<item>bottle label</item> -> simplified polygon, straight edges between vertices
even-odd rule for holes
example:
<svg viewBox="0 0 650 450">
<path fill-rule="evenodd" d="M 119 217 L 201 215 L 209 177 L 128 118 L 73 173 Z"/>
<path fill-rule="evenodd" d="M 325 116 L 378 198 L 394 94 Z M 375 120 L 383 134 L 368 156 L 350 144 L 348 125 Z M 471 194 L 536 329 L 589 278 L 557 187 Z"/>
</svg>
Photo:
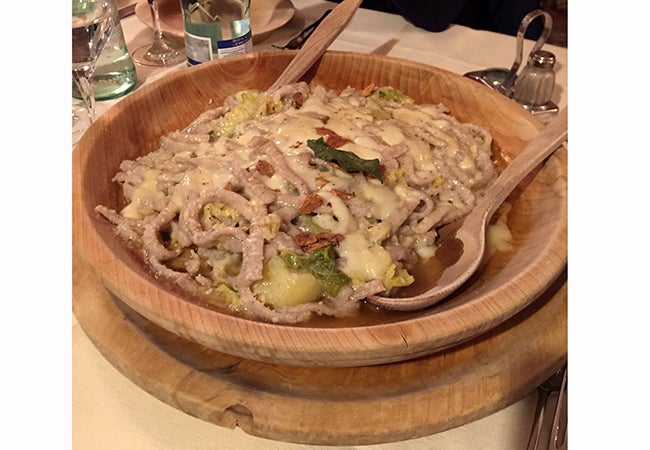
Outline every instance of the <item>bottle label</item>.
<svg viewBox="0 0 650 450">
<path fill-rule="evenodd" d="M 188 61 L 191 65 L 196 65 L 205 62 L 213 60 L 215 56 L 213 50 L 212 39 L 209 37 L 195 35 L 185 31 L 185 42 Z M 240 55 L 252 52 L 253 43 L 252 42 L 252 34 L 249 30 L 247 34 L 233 39 L 217 41 L 217 58 L 222 58 L 236 55 Z"/>
<path fill-rule="evenodd" d="M 218 42 L 218 57 L 221 58 L 249 53 L 252 51 L 252 34 L 250 31 L 243 36 L 228 40 L 223 40 Z"/>
<path fill-rule="evenodd" d="M 185 51 L 187 54 L 187 61 L 193 66 L 200 63 L 213 60 L 215 56 L 212 44 L 212 38 L 204 36 L 200 36 L 190 33 L 186 30 L 185 33 Z M 243 36 L 232 39 L 228 39 L 221 41 L 217 41 L 217 52 L 216 57 L 220 59 L 236 55 L 242 55 L 253 51 L 253 43 L 252 34 L 250 31 Z"/>
<path fill-rule="evenodd" d="M 213 59 L 212 45 L 212 41 L 210 37 L 201 36 L 195 35 L 185 31 L 185 40 L 186 52 L 189 64 L 196 65 Z"/>
</svg>

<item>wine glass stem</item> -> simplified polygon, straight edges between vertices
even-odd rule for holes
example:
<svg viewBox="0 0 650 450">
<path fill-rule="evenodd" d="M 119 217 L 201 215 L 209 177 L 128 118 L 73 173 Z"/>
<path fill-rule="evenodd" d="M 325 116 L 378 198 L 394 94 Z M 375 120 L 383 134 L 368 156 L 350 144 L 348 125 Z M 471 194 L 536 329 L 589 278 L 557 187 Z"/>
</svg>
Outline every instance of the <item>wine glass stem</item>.
<svg viewBox="0 0 650 450">
<path fill-rule="evenodd" d="M 95 105 L 94 90 L 94 86 L 89 76 L 73 71 L 73 78 L 75 82 L 83 100 L 85 106 L 88 112 L 90 123 L 94 123 L 96 119 Z"/>
<path fill-rule="evenodd" d="M 154 41 L 161 41 L 163 38 L 163 33 L 160 21 L 159 8 L 158 0 L 148 0 L 152 17 L 154 28 L 154 38 L 153 36 Z"/>
</svg>

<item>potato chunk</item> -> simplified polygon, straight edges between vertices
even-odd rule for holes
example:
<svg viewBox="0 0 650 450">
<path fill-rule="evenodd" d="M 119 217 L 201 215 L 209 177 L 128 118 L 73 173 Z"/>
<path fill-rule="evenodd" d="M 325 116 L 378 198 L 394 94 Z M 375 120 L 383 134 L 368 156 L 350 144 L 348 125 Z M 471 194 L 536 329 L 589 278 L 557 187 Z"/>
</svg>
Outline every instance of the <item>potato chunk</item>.
<svg viewBox="0 0 650 450">
<path fill-rule="evenodd" d="M 278 308 L 293 306 L 318 300 L 324 291 L 322 285 L 317 278 L 308 272 L 299 272 L 291 271 L 285 263 L 278 255 L 270 259 L 265 266 L 263 272 L 263 279 L 257 282 L 253 286 L 253 291 L 259 299 L 268 305 Z"/>
</svg>

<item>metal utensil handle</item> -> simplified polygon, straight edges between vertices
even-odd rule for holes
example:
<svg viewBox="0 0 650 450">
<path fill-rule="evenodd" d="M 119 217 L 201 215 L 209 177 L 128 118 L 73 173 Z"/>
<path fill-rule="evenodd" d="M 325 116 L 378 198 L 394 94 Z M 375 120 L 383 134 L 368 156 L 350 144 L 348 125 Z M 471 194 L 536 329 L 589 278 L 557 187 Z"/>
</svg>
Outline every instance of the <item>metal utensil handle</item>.
<svg viewBox="0 0 650 450">
<path fill-rule="evenodd" d="M 565 368 L 561 386 L 559 391 L 555 411 L 554 409 L 553 420 L 551 426 L 551 431 L 548 446 L 549 450 L 558 450 L 567 448 L 567 383 L 567 374 L 568 370 Z"/>
<path fill-rule="evenodd" d="M 565 365 L 538 388 L 538 399 L 532 428 L 526 450 L 560 450 L 566 443 L 566 410 L 565 406 L 567 373 L 567 366 Z M 548 413 L 552 410 L 552 416 Z"/>
<path fill-rule="evenodd" d="M 506 76 L 503 82 L 498 88 L 500 92 L 509 97 L 512 95 L 513 88 L 515 80 L 523 59 L 523 51 L 524 37 L 527 29 L 532 21 L 539 17 L 544 18 L 544 28 L 531 51 L 531 55 L 541 49 L 548 38 L 552 30 L 553 21 L 552 17 L 549 13 L 542 10 L 533 10 L 525 16 L 519 26 L 517 34 L 517 43 L 515 60 L 510 70 Z"/>
</svg>

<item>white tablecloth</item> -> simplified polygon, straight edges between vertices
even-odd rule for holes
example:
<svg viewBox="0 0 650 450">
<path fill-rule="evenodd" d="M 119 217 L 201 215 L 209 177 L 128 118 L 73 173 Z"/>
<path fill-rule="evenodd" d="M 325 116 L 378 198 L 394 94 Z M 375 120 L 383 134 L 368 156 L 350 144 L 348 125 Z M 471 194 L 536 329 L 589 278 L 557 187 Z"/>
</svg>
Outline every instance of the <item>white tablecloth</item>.
<svg viewBox="0 0 650 450">
<path fill-rule="evenodd" d="M 147 450 L 234 449 L 305 449 L 313 447 L 271 441 L 247 435 L 239 429 L 230 430 L 201 421 L 165 404 L 138 387 L 107 362 L 89 340 L 73 316 L 72 336 L 73 360 L 72 372 L 73 378 L 72 430 L 73 448 L 100 450 L 128 449 Z M 360 9 L 347 27 L 329 48 L 336 50 L 379 53 L 430 64 L 461 74 L 490 67 L 510 68 L 515 58 L 516 42 L 514 37 L 454 25 L 442 33 L 431 33 L 415 27 L 399 16 Z M 347 448 L 381 449 L 498 450 L 516 450 L 525 448 L 530 430 L 537 394 L 532 392 L 526 398 L 483 419 L 434 435 L 399 443 Z M 286 26 L 271 33 L 255 45 L 254 51 L 277 51 L 271 44 L 283 44 L 307 24 L 313 21 L 334 4 L 318 0 L 292 0 L 297 12 Z M 561 108 L 567 105 L 567 48 L 544 46 L 556 56 L 556 84 L 553 100 Z M 130 51 L 151 40 L 151 31 L 135 16 L 129 16 L 121 21 Z M 183 70 L 184 64 L 168 69 L 137 68 L 139 85 L 150 82 L 174 70 Z M 119 100 L 97 103 L 100 115 Z M 527 41 L 524 50 L 526 56 L 534 42 Z"/>
</svg>

